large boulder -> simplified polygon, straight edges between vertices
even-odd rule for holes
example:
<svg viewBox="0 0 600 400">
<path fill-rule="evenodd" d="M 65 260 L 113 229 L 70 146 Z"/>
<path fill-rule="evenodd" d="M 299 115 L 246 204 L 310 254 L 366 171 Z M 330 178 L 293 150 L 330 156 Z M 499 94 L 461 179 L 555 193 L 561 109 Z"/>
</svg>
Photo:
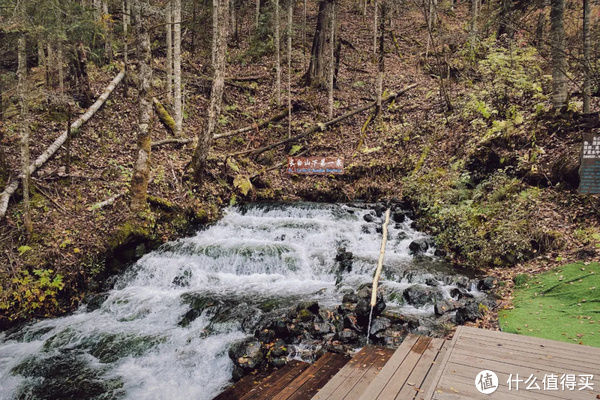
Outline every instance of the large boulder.
<svg viewBox="0 0 600 400">
<path fill-rule="evenodd" d="M 479 307 L 479 303 L 475 301 L 472 301 L 467 303 L 463 306 L 457 309 L 455 319 L 457 325 L 462 325 L 467 322 L 477 321 L 476 320 L 482 317 L 482 314 Z"/>
<path fill-rule="evenodd" d="M 434 287 L 430 287 L 419 285 L 413 285 L 404 290 L 403 295 L 404 300 L 408 303 L 416 307 L 420 307 L 424 306 L 428 304 L 433 304 L 442 301 L 443 297 L 441 293 L 438 289 Z"/>
<path fill-rule="evenodd" d="M 421 239 L 417 239 L 413 241 L 409 244 L 409 248 L 410 252 L 414 255 L 421 254 L 425 253 L 429 248 L 430 247 L 429 242 L 427 239 L 423 238 Z"/>
<path fill-rule="evenodd" d="M 381 293 L 377 293 L 376 302 L 371 315 L 371 283 L 363 286 L 357 291 L 358 301 L 355 310 L 354 309 L 358 325 L 364 328 L 365 332 L 369 321 L 370 315 L 372 320 L 381 314 L 386 307 L 385 302 Z"/>
<path fill-rule="evenodd" d="M 241 368 L 245 372 L 249 372 L 264 364 L 265 360 L 265 355 L 261 343 L 254 338 L 247 338 L 232 345 L 228 351 L 229 356 L 237 367 Z"/>
</svg>

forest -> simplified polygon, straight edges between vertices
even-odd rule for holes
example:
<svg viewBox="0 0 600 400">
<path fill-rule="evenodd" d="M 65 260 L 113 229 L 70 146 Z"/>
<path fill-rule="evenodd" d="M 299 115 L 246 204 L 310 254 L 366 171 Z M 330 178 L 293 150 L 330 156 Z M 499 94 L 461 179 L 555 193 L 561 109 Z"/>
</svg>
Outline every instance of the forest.
<svg viewBox="0 0 600 400">
<path fill-rule="evenodd" d="M 288 364 L 292 360 L 314 361 L 325 351 L 347 355 L 369 343 L 396 349 L 409 332 L 444 339 L 462 325 L 600 347 L 600 177 L 600 5 L 594 0 L 0 0 L 0 378 L 10 389 L 0 399 L 214 398 L 233 379 Z M 337 159 L 344 171 L 309 173 L 291 168 L 314 159 Z M 165 383 L 151 393 L 151 377 L 164 372 Z M 380 293 L 372 279 L 379 259 L 382 269 Z M 545 317 L 533 318 L 545 306 Z"/>
</svg>

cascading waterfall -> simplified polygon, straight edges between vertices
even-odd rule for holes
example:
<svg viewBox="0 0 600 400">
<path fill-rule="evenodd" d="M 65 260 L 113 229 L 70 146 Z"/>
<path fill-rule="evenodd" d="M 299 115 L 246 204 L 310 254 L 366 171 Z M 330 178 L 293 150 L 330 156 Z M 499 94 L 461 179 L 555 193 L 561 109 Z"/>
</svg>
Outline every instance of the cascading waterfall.
<svg viewBox="0 0 600 400">
<path fill-rule="evenodd" d="M 169 243 L 143 257 L 118 278 L 113 289 L 68 316 L 32 323 L 15 331 L 0 333 L 0 399 L 26 398 L 31 399 L 60 398 L 96 399 L 211 399 L 227 384 L 231 376 L 232 364 L 227 353 L 231 344 L 251 334 L 262 314 L 275 308 L 287 307 L 303 300 L 315 300 L 324 305 L 339 304 L 344 293 L 370 281 L 379 254 L 381 221 L 372 208 L 361 206 L 298 203 L 294 204 L 252 205 L 228 209 L 220 221 L 191 237 Z M 429 277 L 438 277 L 445 297 L 454 284 L 441 282 L 439 270 L 427 271 L 425 267 L 436 263 L 430 259 L 422 264 L 409 253 L 410 241 L 426 236 L 410 228 L 410 219 L 390 224 L 382 286 L 391 290 L 402 290 L 416 281 L 422 282 Z M 416 307 L 387 299 L 389 308 L 408 314 L 431 315 L 433 306 Z M 340 274 L 336 254 L 341 247 L 353 254 L 352 270 Z"/>
</svg>

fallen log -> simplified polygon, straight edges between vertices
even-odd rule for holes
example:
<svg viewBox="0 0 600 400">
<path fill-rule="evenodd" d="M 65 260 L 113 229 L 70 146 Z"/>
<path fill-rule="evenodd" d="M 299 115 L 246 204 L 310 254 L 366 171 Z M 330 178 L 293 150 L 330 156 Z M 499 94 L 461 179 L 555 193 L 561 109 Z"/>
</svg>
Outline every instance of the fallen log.
<svg viewBox="0 0 600 400">
<path fill-rule="evenodd" d="M 227 155 L 230 156 L 234 156 L 248 154 L 257 155 L 276 147 L 299 140 L 318 131 L 324 131 L 328 128 L 346 119 L 363 112 L 378 105 L 376 100 L 370 103 L 333 119 L 322 123 L 318 123 L 307 129 L 303 132 L 299 134 L 272 144 L 256 149 L 246 150 Z M 411 84 L 400 91 L 396 93 L 388 95 L 388 96 L 382 99 L 382 105 L 387 104 L 403 94 L 416 87 L 418 84 Z"/>
<path fill-rule="evenodd" d="M 94 115 L 102 106 L 118 84 L 119 84 L 125 75 L 125 71 L 121 71 L 110 83 L 105 90 L 92 106 L 82 115 L 75 121 L 71 125 L 71 129 L 72 133 L 78 129 Z M 29 173 L 32 174 L 52 157 L 65 142 L 68 136 L 67 129 L 40 155 L 29 167 Z M 21 172 L 17 178 L 7 185 L 4 190 L 0 195 L 0 219 L 5 216 L 10 198 L 16 191 L 22 178 Z"/>
<path fill-rule="evenodd" d="M 175 121 L 162 104 L 155 96 L 152 99 L 154 107 L 161 122 L 166 129 L 173 135 L 175 134 Z"/>
<path fill-rule="evenodd" d="M 214 135 L 213 139 L 216 139 L 228 137 L 243 133 L 254 130 L 262 128 L 270 124 L 270 123 L 278 121 L 287 117 L 288 115 L 288 110 L 287 108 L 272 117 L 265 119 L 251 125 L 232 131 L 221 134 Z M 298 107 L 294 106 L 293 110 Z"/>
<path fill-rule="evenodd" d="M 152 148 L 168 144 L 185 144 L 193 142 L 194 139 L 190 138 L 170 138 L 172 139 L 167 139 L 161 140 L 154 142 L 151 144 Z"/>
</svg>

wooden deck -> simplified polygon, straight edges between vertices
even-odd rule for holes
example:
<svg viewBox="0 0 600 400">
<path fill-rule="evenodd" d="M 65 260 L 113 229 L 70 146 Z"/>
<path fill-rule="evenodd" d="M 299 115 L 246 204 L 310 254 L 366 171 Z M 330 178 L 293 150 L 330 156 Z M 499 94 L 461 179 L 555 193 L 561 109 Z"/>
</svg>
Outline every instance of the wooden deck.
<svg viewBox="0 0 600 400">
<path fill-rule="evenodd" d="M 485 399 L 512 400 L 600 400 L 600 349 L 586 346 L 467 327 L 459 327 L 451 341 L 409 334 L 396 351 L 368 345 L 357 353 L 350 361 L 344 356 L 328 353 L 311 365 L 295 361 L 265 377 L 252 376 L 246 377 L 214 400 L 348 400 L 481 400 Z M 475 377 L 482 370 L 492 370 L 498 377 L 498 388 L 494 393 L 487 395 L 480 393 L 475 386 Z M 562 390 L 561 379 L 565 375 L 575 377 L 574 390 Z M 544 376 L 555 376 L 557 390 L 544 390 Z M 582 386 L 581 375 L 594 375 L 591 379 L 592 389 L 579 390 Z M 515 379 L 518 373 L 519 389 L 515 390 Z M 509 389 L 508 379 L 512 375 L 513 388 Z M 532 375 L 536 381 L 526 382 Z"/>
<path fill-rule="evenodd" d="M 528 399 L 555 400 L 600 399 L 600 348 L 591 347 L 513 334 L 466 327 L 459 327 L 448 346 L 440 365 L 433 373 L 431 383 L 427 386 L 422 398 L 426 400 L 497 399 L 507 400 Z M 558 390 L 527 390 L 526 382 L 519 382 L 519 391 L 509 390 L 508 380 L 511 373 L 514 379 L 517 373 L 520 379 L 526 380 L 532 375 L 537 378 L 537 384 L 542 389 L 544 376 L 553 374 L 558 377 Z M 496 373 L 499 379 L 498 389 L 490 395 L 485 395 L 478 392 L 474 384 L 476 375 L 483 370 L 490 370 Z M 579 383 L 579 376 L 586 374 L 594 375 L 593 390 L 578 390 L 579 386 L 572 390 L 562 390 L 560 382 L 562 374 L 575 374 Z"/>
<path fill-rule="evenodd" d="M 365 346 L 314 396 L 312 400 L 358 400 L 374 378 L 377 376 L 388 360 L 394 354 L 394 350 L 380 347 L 370 346 Z"/>
</svg>

